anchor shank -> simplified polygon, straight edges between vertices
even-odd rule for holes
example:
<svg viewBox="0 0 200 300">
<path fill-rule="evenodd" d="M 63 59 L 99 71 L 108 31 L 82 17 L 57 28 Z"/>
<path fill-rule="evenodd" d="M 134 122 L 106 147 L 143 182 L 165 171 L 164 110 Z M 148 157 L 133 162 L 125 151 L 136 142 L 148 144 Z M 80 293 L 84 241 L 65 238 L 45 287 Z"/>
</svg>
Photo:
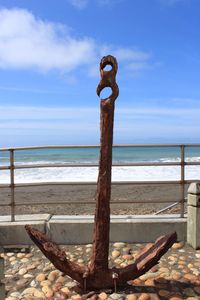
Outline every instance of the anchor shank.
<svg viewBox="0 0 200 300">
<path fill-rule="evenodd" d="M 118 87 L 115 81 L 115 78 L 117 70 L 117 63 L 115 58 L 111 56 L 107 56 L 102 59 L 100 67 L 101 80 L 97 88 L 97 94 L 99 95 L 101 91 L 104 87 L 111 87 L 112 91 L 112 95 L 106 99 L 102 99 L 100 106 L 101 107 L 100 124 L 101 135 L 100 146 L 99 172 L 97 186 L 96 199 L 95 220 L 93 238 L 93 253 L 90 268 L 91 271 L 104 270 L 108 270 L 109 239 L 110 217 L 110 208 L 111 186 L 112 153 L 113 137 L 114 110 L 115 100 L 118 95 Z M 106 64 L 112 65 L 112 71 L 106 71 L 103 70 Z"/>
</svg>

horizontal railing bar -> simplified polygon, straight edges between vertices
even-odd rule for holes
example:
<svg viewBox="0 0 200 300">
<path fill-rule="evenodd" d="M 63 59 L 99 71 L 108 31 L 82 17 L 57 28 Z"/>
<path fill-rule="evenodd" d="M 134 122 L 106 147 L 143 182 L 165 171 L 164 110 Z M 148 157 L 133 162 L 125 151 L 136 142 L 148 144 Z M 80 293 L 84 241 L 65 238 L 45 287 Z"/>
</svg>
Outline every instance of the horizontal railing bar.
<svg viewBox="0 0 200 300">
<path fill-rule="evenodd" d="M 185 162 L 184 165 L 200 165 L 200 162 Z"/>
<path fill-rule="evenodd" d="M 53 202 L 55 201 L 49 202 L 50 201 L 46 202 L 16 202 L 15 205 L 17 206 L 30 205 L 30 204 L 34 206 L 35 205 L 44 205 L 44 204 L 48 205 L 53 204 L 51 205 L 62 204 L 76 204 L 74 205 L 81 204 L 95 204 L 95 200 L 93 201 L 59 201 Z M 128 201 L 112 201 L 109 203 L 114 204 L 132 204 L 155 203 L 163 204 L 166 203 L 174 203 L 174 201 L 178 204 L 182 201 L 180 200 L 176 200 L 176 199 L 174 200 L 168 200 L 164 201 L 156 200 L 148 200 L 134 201 L 136 200 Z M 1 206 L 9 206 L 12 204 L 2 204 L 4 205 L 0 205 Z"/>
<path fill-rule="evenodd" d="M 10 188 L 11 187 L 10 184 L 0 184 L 0 188 Z"/>
<path fill-rule="evenodd" d="M 15 151 L 21 150 L 48 149 L 54 149 L 73 148 L 98 148 L 101 146 L 97 145 L 48 145 L 44 146 L 34 146 L 20 147 L 16 147 L 0 148 L 0 151 L 4 151 L 17 150 Z M 200 147 L 200 144 L 198 143 L 192 143 L 190 144 L 123 144 L 117 144 L 113 145 L 114 148 L 129 147 L 147 147 L 145 148 L 152 147 L 182 147 L 180 146 L 189 147 Z"/>
<path fill-rule="evenodd" d="M 185 147 L 200 147 L 200 144 L 198 143 L 193 143 L 195 144 L 192 143 L 190 144 L 181 144 Z"/>
<path fill-rule="evenodd" d="M 18 187 L 37 186 L 56 185 L 95 185 L 98 183 L 96 182 L 92 182 L 86 181 L 88 182 L 44 182 L 26 183 L 17 183 L 13 186 Z M 175 181 L 118 181 L 112 182 L 112 185 L 135 185 L 140 184 L 138 185 L 147 184 L 181 184 L 181 181 L 179 180 Z M 10 187 L 10 184 L 0 184 L 0 188 L 6 187 Z"/>
<path fill-rule="evenodd" d="M 10 168 L 10 166 L 2 166 L 1 168 L 0 166 L 0 170 L 9 170 Z"/>
<path fill-rule="evenodd" d="M 15 165 L 14 169 L 22 169 L 31 168 L 29 169 L 36 168 L 44 168 L 63 167 L 98 167 L 98 166 L 97 162 L 96 164 L 44 164 L 26 165 Z M 113 167 L 124 167 L 141 166 L 179 166 L 182 164 L 179 162 L 139 162 L 135 162 L 137 163 L 117 164 L 112 164 Z"/>
<path fill-rule="evenodd" d="M 63 163 L 65 164 L 44 164 L 26 165 L 27 164 L 21 165 L 16 165 L 15 164 L 14 169 L 28 169 L 39 168 L 43 168 L 68 167 L 76 168 L 77 167 L 98 167 L 98 166 L 97 162 L 96 164 L 67 164 Z M 112 164 L 113 167 L 124 167 L 151 166 L 181 166 L 181 162 L 137 162 L 135 163 L 118 164 L 116 163 Z M 200 165 L 200 162 L 185 162 L 184 165 Z M 4 167 L 0 167 L 0 170 L 9 170 L 10 168 L 10 166 L 2 166 Z"/>
<path fill-rule="evenodd" d="M 43 182 L 21 183 L 14 184 L 14 169 L 26 169 L 49 168 L 67 168 L 71 167 L 75 168 L 80 167 L 93 167 L 98 168 L 99 166 L 97 162 L 93 163 L 71 163 L 39 164 L 21 164 L 19 160 L 14 166 L 14 151 L 42 149 L 81 149 L 94 148 L 99 149 L 100 145 L 47 145 L 45 146 L 13 147 L 7 148 L 0 148 L 0 151 L 6 151 L 10 152 L 10 157 L 13 157 L 12 163 L 10 159 L 10 165 L 1 165 L 0 170 L 10 170 L 13 175 L 13 180 L 11 179 L 9 184 L 0 184 L 0 188 L 11 188 L 11 202 L 7 204 L 0 204 L 0 206 L 10 206 L 13 220 L 15 215 L 14 210 L 14 206 L 35 205 L 61 205 L 70 204 L 68 205 L 90 204 L 95 205 L 95 201 L 69 201 L 35 202 L 15 202 L 14 197 L 14 188 L 26 187 L 62 185 L 63 186 L 84 186 L 91 185 L 96 186 L 96 181 L 62 182 Z M 167 148 L 180 148 L 181 152 L 180 158 L 175 161 L 166 161 L 168 162 L 160 161 L 139 161 L 128 163 L 119 163 L 113 162 L 112 167 L 139 167 L 174 166 L 181 166 L 181 180 L 145 181 L 113 181 L 111 186 L 124 185 L 169 185 L 171 184 L 182 185 L 182 195 L 180 200 L 167 200 L 163 201 L 159 200 L 133 200 L 111 201 L 110 204 L 122 205 L 123 204 L 141 204 L 158 203 L 162 204 L 169 203 L 168 206 L 158 211 L 156 214 L 161 213 L 170 208 L 178 204 L 182 204 L 181 209 L 183 213 L 184 202 L 185 204 L 184 193 L 184 185 L 195 181 L 200 183 L 200 180 L 193 179 L 191 180 L 185 180 L 184 175 L 185 166 L 200 166 L 200 161 L 189 161 L 189 159 L 184 157 L 184 149 L 187 147 L 200 147 L 200 143 L 196 144 L 134 144 L 114 145 L 113 148 L 160 148 L 158 147 Z M 174 203 L 175 201 L 179 202 Z"/>
<path fill-rule="evenodd" d="M 88 182 L 90 181 L 86 182 L 45 182 L 27 183 L 19 183 L 14 185 L 14 187 L 18 187 L 39 186 L 60 185 L 95 185 L 98 183 L 94 182 Z M 112 182 L 112 185 L 146 185 L 146 184 L 150 185 L 153 184 L 151 185 L 174 184 L 182 184 L 181 180 L 176 180 L 172 181 L 118 181 Z M 196 179 L 192 179 L 194 180 L 185 180 L 184 183 L 186 184 L 194 182 L 200 182 L 200 180 Z M 10 184 L 0 184 L 0 188 L 9 188 L 10 186 Z"/>
<path fill-rule="evenodd" d="M 4 148 L 0 148 L 0 151 L 8 151 L 15 150 L 13 151 L 28 150 L 45 149 L 56 149 L 73 148 L 98 148 L 101 146 L 97 145 L 49 145 L 45 146 L 32 146 L 18 147 Z"/>
<path fill-rule="evenodd" d="M 25 165 L 15 165 L 15 169 L 23 169 L 32 168 L 30 169 L 35 168 L 50 168 L 57 167 L 55 168 L 60 167 L 98 167 L 98 164 L 41 164 L 27 165 L 23 164 Z"/>
<path fill-rule="evenodd" d="M 157 201 L 154 203 L 174 203 L 176 202 L 177 204 L 181 203 L 182 199 L 164 200 L 164 201 L 148 199 L 143 199 L 145 200 L 127 200 L 111 201 L 111 202 L 116 204 L 125 203 L 153 203 L 150 201 Z M 33 204 L 31 205 L 37 204 L 35 205 L 46 204 L 53 204 L 51 203 L 63 204 L 68 203 L 66 204 L 77 203 L 89 203 L 86 201 L 61 201 L 57 202 L 52 201 L 48 202 L 30 202 L 32 201 L 26 202 L 17 202 L 16 200 L 16 205 L 26 205 Z M 12 204 L 10 203 L 2 204 L 0 204 L 0 206 L 9 206 Z M 184 202 L 185 204 L 187 201 L 187 197 L 185 197 Z M 95 203 L 95 197 L 94 200 L 88 202 Z"/>
<path fill-rule="evenodd" d="M 192 179 L 190 180 L 185 180 L 184 183 L 189 184 L 189 183 L 193 183 L 195 180 L 196 183 L 200 183 L 200 180 L 198 179 Z"/>
</svg>

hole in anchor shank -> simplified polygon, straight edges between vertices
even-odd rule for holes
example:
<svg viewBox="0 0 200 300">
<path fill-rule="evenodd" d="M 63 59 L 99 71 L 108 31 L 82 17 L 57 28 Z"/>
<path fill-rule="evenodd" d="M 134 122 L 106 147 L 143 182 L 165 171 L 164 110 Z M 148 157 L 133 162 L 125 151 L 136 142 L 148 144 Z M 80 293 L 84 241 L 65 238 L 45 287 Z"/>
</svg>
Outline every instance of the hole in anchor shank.
<svg viewBox="0 0 200 300">
<path fill-rule="evenodd" d="M 110 87 L 106 87 L 101 91 L 100 96 L 101 99 L 105 99 L 111 96 L 112 94 L 112 89 Z"/>
<path fill-rule="evenodd" d="M 106 64 L 103 68 L 104 71 L 108 71 L 112 70 L 112 65 L 110 64 Z"/>
</svg>

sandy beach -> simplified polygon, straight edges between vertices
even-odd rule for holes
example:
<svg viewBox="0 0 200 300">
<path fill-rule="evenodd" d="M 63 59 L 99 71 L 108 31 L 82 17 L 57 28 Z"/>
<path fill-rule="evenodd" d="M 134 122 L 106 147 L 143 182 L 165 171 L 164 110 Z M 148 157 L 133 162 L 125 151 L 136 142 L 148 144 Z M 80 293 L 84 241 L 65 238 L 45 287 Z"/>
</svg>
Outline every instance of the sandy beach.
<svg viewBox="0 0 200 300">
<path fill-rule="evenodd" d="M 63 214 L 73 215 L 84 214 L 94 214 L 96 186 L 95 185 L 91 186 L 88 185 L 84 186 L 71 185 L 67 186 L 49 185 L 48 186 L 22 187 L 15 188 L 16 214 L 33 213 L 40 213 Z M 169 201 L 177 202 L 180 198 L 181 192 L 181 185 L 176 185 L 168 184 L 166 185 L 129 185 L 117 186 L 113 185 L 112 190 L 112 196 L 111 201 L 122 202 L 118 204 L 111 204 L 111 214 L 143 214 L 152 213 L 171 204 Z M 2 187 L 0 195 L 0 203 L 5 204 L 10 202 L 10 189 Z M 10 207 L 0 206 L 0 215 L 6 215 L 10 213 Z M 179 211 L 179 205 L 170 210 L 178 214 Z M 94 204 L 79 204 L 79 202 L 84 202 L 93 200 Z M 153 203 L 150 201 L 161 201 L 164 203 Z M 133 202 L 130 204 L 122 203 L 125 201 Z M 147 203 L 146 204 L 142 203 L 144 199 Z M 185 196 L 187 192 L 187 185 L 185 191 Z M 42 202 L 46 204 L 37 205 Z M 74 202 L 72 203 L 66 203 L 64 202 Z"/>
</svg>

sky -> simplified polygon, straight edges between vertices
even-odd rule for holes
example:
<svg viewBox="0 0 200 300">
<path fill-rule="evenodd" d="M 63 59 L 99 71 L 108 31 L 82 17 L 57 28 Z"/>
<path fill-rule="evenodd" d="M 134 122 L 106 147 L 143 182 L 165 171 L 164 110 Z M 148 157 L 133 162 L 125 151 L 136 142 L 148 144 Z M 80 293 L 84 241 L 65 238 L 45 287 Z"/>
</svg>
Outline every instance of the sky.
<svg viewBox="0 0 200 300">
<path fill-rule="evenodd" d="M 0 0 L 0 147 L 40 145 L 99 144 L 99 110 L 100 100 L 96 93 L 96 87 L 99 81 L 99 63 L 102 56 L 110 54 L 116 56 L 119 66 L 117 77 L 120 93 L 116 101 L 114 139 L 114 144 L 155 143 L 200 143 L 200 40 L 199 36 L 200 20 L 200 0 L 194 0 L 31 0 Z M 101 94 L 103 98 L 109 95 L 110 91 L 105 89 Z"/>
</svg>

